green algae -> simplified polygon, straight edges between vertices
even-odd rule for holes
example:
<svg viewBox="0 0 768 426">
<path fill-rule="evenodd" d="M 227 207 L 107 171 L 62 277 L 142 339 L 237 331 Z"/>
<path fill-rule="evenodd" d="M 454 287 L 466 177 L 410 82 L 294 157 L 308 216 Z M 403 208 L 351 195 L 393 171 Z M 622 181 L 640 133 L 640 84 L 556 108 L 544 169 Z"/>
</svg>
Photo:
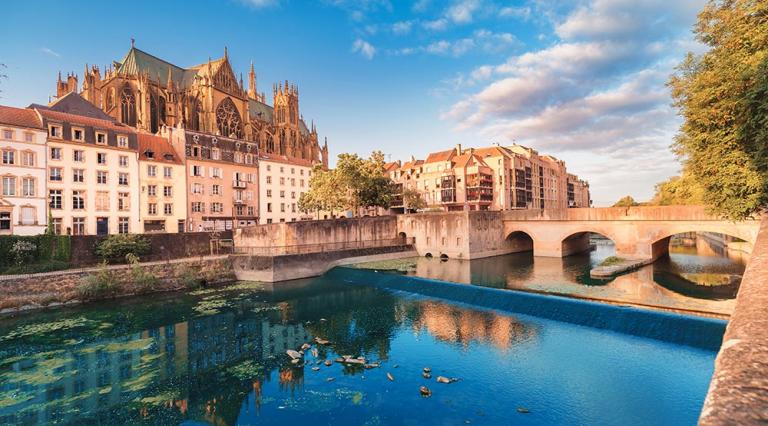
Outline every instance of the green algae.
<svg viewBox="0 0 768 426">
<path fill-rule="evenodd" d="M 265 367 L 261 364 L 253 360 L 246 360 L 227 369 L 227 373 L 232 376 L 239 380 L 248 380 L 257 377 L 261 376 L 265 371 Z"/>
<path fill-rule="evenodd" d="M 79 328 L 102 326 L 99 322 L 81 316 L 76 318 L 67 318 L 55 321 L 44 323 L 29 324 L 18 327 L 4 336 L 0 337 L 0 342 L 22 338 L 36 336 L 51 334 L 58 332 L 71 330 Z"/>
</svg>

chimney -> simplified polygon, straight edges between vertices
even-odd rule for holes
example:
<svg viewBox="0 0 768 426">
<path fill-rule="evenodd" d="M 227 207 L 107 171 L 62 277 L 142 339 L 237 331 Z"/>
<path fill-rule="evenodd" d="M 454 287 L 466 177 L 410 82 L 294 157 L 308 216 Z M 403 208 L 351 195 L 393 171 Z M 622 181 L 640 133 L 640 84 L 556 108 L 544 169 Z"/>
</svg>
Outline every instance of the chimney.
<svg viewBox="0 0 768 426">
<path fill-rule="evenodd" d="M 460 143 L 458 143 L 455 148 L 457 155 L 461 155 L 462 153 L 462 147 Z"/>
</svg>

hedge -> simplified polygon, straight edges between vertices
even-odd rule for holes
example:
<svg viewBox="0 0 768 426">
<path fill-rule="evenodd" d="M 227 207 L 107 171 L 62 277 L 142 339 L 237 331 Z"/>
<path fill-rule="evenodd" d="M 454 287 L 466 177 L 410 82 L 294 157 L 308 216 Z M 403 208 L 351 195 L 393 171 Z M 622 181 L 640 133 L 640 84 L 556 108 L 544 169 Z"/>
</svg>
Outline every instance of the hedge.
<svg viewBox="0 0 768 426">
<path fill-rule="evenodd" d="M 34 244 L 37 248 L 33 262 L 37 263 L 50 261 L 69 262 L 71 257 L 71 240 L 69 235 L 53 235 L 43 234 L 32 236 L 22 236 L 10 235 L 0 236 L 0 271 L 4 270 L 15 265 L 15 260 L 11 253 L 11 249 L 17 241 L 28 241 Z"/>
</svg>

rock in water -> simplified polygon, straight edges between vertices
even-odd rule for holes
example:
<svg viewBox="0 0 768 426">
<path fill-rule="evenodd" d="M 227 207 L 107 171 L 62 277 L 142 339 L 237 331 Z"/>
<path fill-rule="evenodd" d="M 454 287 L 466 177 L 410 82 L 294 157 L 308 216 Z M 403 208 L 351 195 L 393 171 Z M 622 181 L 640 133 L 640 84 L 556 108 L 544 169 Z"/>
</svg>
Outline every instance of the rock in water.
<svg viewBox="0 0 768 426">
<path fill-rule="evenodd" d="M 331 343 L 327 340 L 317 337 L 314 339 L 317 344 L 322 345 L 327 345 Z"/>
<path fill-rule="evenodd" d="M 291 360 L 291 363 L 293 364 L 297 364 L 301 361 L 299 360 L 301 359 L 295 358 Z"/>
<path fill-rule="evenodd" d="M 424 367 L 423 370 L 424 373 L 431 373 L 431 368 L 428 367 Z"/>
<path fill-rule="evenodd" d="M 293 359 L 298 359 L 302 357 L 302 355 L 298 352 L 294 350 L 288 350 L 287 349 L 286 354 Z"/>
<path fill-rule="evenodd" d="M 387 372 L 386 374 L 388 379 L 391 381 L 394 381 L 395 380 L 391 373 Z"/>
<path fill-rule="evenodd" d="M 318 371 L 321 369 L 318 367 L 312 367 L 312 370 L 314 371 Z"/>
<path fill-rule="evenodd" d="M 452 383 L 458 381 L 458 379 L 454 378 L 449 378 L 442 376 L 438 376 L 436 380 L 438 381 L 436 382 L 447 384 Z"/>
<path fill-rule="evenodd" d="M 366 369 L 371 369 L 379 367 L 379 363 L 368 363 L 370 364 L 365 364 L 364 367 Z"/>
<path fill-rule="evenodd" d="M 432 396 L 431 395 L 431 391 L 425 386 L 421 386 L 420 388 L 420 392 L 421 396 L 426 397 Z"/>
<path fill-rule="evenodd" d="M 326 379 L 328 381 L 326 382 L 331 382 L 335 380 L 335 378 L 331 377 L 330 377 Z"/>
<path fill-rule="evenodd" d="M 422 375 L 425 379 L 429 379 L 431 378 L 431 374 L 428 372 L 423 372 Z"/>
<path fill-rule="evenodd" d="M 524 407 L 517 407 L 517 412 L 520 413 L 527 414 L 525 413 L 530 413 L 530 410 Z"/>
<path fill-rule="evenodd" d="M 327 360 L 323 363 L 327 366 L 331 366 L 333 363 L 333 361 L 331 360 Z"/>
<path fill-rule="evenodd" d="M 311 347 L 311 345 L 307 343 L 305 343 L 301 346 L 301 350 L 304 351 L 305 351 Z"/>
</svg>

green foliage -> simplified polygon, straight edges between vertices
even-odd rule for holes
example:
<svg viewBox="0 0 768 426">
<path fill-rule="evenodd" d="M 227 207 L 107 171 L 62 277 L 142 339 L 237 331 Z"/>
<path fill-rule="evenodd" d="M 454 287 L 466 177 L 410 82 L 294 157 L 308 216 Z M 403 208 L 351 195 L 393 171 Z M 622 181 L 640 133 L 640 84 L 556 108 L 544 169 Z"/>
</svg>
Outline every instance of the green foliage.
<svg viewBox="0 0 768 426">
<path fill-rule="evenodd" d="M 35 269 L 44 269 L 55 270 L 60 268 L 62 264 L 70 262 L 70 237 L 65 235 L 58 235 L 45 234 L 33 236 L 20 236 L 10 235 L 0 236 L 0 273 L 26 273 L 39 272 Z M 24 256 L 23 265 L 17 264 L 17 257 L 12 249 L 20 242 L 24 242 L 23 246 L 35 245 L 35 250 L 24 250 Z M 12 271 L 28 270 L 33 272 L 7 272 Z"/>
<path fill-rule="evenodd" d="M 180 263 L 175 270 L 175 275 L 178 280 L 184 285 L 184 287 L 190 290 L 195 290 L 200 288 L 204 284 L 204 280 L 201 275 L 200 271 L 192 267 L 185 263 Z"/>
<path fill-rule="evenodd" d="M 620 264 L 624 262 L 626 260 L 622 258 L 614 256 L 609 256 L 602 261 L 599 266 L 612 266 Z"/>
<path fill-rule="evenodd" d="M 614 202 L 613 207 L 628 207 L 637 206 L 640 204 L 635 201 L 633 197 L 632 197 L 628 195 L 624 197 L 623 197 L 615 203 Z"/>
<path fill-rule="evenodd" d="M 141 265 L 137 256 L 131 253 L 131 254 L 126 255 L 126 260 L 131 266 L 131 278 L 135 288 L 141 292 L 148 292 L 154 290 L 159 283 L 158 278 L 152 273 Z"/>
<path fill-rule="evenodd" d="M 17 266 L 19 266 L 33 261 L 37 252 L 37 246 L 32 242 L 28 240 L 17 240 L 12 247 L 10 251 L 11 257 L 12 255 Z"/>
<path fill-rule="evenodd" d="M 410 188 L 403 189 L 402 195 L 404 208 L 406 212 L 411 211 L 415 211 L 423 209 L 427 207 L 427 203 L 426 202 L 418 191 Z"/>
<path fill-rule="evenodd" d="M 669 83 L 675 103 L 685 119 L 675 142 L 675 148 L 691 176 L 702 187 L 702 197 L 714 213 L 733 219 L 743 219 L 764 208 L 768 199 L 768 17 L 768 1 L 733 0 L 729 1 L 711 1 L 700 14 L 695 30 L 698 40 L 709 46 L 709 50 L 701 56 L 688 55 L 678 68 Z"/>
<path fill-rule="evenodd" d="M 112 262 L 121 262 L 127 259 L 126 256 L 131 255 L 137 257 L 150 252 L 150 243 L 148 239 L 141 235 L 133 234 L 116 234 L 109 236 L 98 244 L 95 253 L 105 261 Z"/>
<path fill-rule="evenodd" d="M 109 269 L 106 262 L 102 262 L 98 271 L 88 275 L 81 280 L 76 287 L 76 291 L 82 300 L 89 300 L 98 299 L 114 295 L 120 287 L 120 283 L 118 277 Z"/>
<path fill-rule="evenodd" d="M 704 190 L 691 174 L 685 172 L 680 176 L 675 176 L 667 180 L 656 185 L 654 198 L 648 203 L 651 205 L 658 205 L 662 206 L 671 205 L 699 205 L 704 204 Z"/>
</svg>

